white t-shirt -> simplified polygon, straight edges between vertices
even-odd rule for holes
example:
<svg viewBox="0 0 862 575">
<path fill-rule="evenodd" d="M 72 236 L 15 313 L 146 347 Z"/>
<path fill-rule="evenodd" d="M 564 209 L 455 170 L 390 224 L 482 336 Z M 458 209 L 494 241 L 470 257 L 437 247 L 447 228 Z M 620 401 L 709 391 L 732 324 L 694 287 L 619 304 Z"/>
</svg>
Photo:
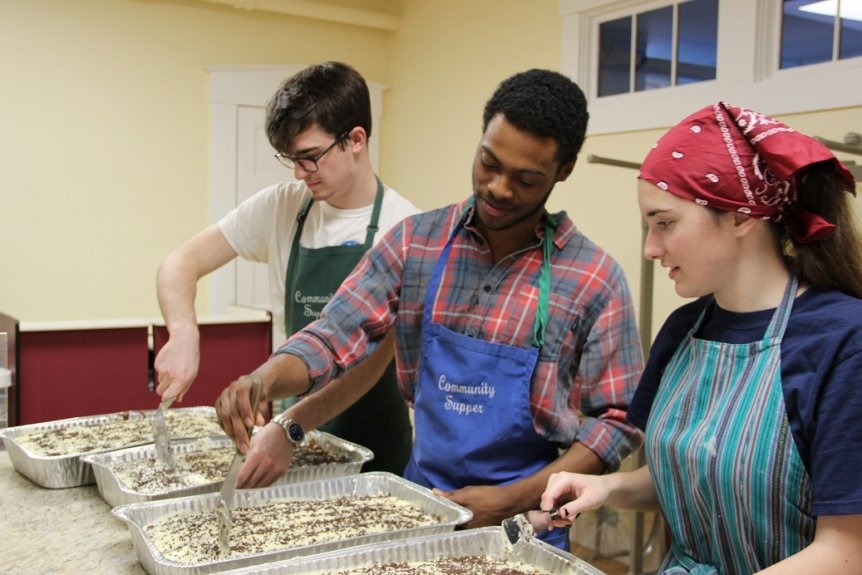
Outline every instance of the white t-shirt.
<svg viewBox="0 0 862 575">
<path fill-rule="evenodd" d="M 260 190 L 227 214 L 218 222 L 218 226 L 233 249 L 244 259 L 269 264 L 270 303 L 275 323 L 280 331 L 284 331 L 284 306 L 286 269 L 297 224 L 296 216 L 311 194 L 303 181 L 278 183 Z M 324 202 L 315 202 L 310 209 L 303 228 L 300 244 L 308 249 L 341 245 L 347 242 L 364 243 L 374 204 L 359 209 L 337 209 Z M 421 212 L 418 208 L 385 185 L 384 194 L 375 239 L 375 243 L 391 228 L 406 217 Z"/>
</svg>

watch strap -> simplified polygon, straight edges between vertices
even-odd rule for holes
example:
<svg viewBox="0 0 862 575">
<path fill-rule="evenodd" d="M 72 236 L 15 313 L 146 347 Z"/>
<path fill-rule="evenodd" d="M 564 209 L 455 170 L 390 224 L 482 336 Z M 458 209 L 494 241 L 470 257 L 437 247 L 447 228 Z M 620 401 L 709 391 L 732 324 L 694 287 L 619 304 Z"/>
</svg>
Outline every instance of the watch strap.
<svg viewBox="0 0 862 575">
<path fill-rule="evenodd" d="M 289 417 L 284 412 L 272 420 L 281 426 L 287 438 L 293 445 L 298 447 L 303 441 L 305 437 L 305 431 L 302 425 L 297 421 Z"/>
</svg>

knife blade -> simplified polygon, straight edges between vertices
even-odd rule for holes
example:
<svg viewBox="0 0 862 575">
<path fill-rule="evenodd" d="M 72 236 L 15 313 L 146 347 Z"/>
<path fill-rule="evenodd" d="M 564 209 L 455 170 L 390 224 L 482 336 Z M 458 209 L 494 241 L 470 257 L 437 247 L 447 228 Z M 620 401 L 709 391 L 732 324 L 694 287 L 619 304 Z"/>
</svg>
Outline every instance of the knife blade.
<svg viewBox="0 0 862 575">
<path fill-rule="evenodd" d="M 230 552 L 230 530 L 233 524 L 232 517 L 232 511 L 235 505 L 235 493 L 238 476 L 244 460 L 244 456 L 237 446 L 233 459 L 220 491 L 220 500 L 217 512 L 219 525 L 219 546 L 220 552 L 226 554 Z M 261 387 L 260 379 L 254 378 L 251 392 L 252 420 L 255 421 Z M 250 438 L 254 424 L 253 425 L 246 430 Z"/>
<path fill-rule="evenodd" d="M 170 447 L 170 441 L 167 428 L 165 411 L 168 409 L 174 400 L 174 397 L 164 398 L 160 403 L 154 415 L 152 423 L 154 435 L 154 442 L 158 460 L 164 465 L 170 469 L 174 469 L 175 465 Z"/>
</svg>

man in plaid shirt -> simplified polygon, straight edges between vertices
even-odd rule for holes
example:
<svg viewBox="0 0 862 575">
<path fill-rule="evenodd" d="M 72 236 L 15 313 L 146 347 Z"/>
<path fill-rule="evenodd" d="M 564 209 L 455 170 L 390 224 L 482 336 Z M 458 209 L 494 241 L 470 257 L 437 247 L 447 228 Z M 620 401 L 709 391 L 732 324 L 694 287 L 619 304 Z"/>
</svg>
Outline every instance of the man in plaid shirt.
<svg viewBox="0 0 862 575">
<path fill-rule="evenodd" d="M 550 473 L 562 470 L 601 474 L 618 468 L 622 459 L 640 445 L 641 435 L 625 421 L 627 407 L 643 365 L 632 300 L 622 269 L 609 255 L 578 231 L 565 212 L 550 214 L 543 208 L 555 184 L 570 176 L 585 136 L 588 115 L 583 92 L 564 75 L 545 70 L 529 70 L 505 80 L 485 106 L 484 129 L 473 164 L 473 196 L 463 202 L 405 219 L 366 254 L 323 311 L 321 318 L 288 340 L 262 367 L 230 384 L 215 404 L 223 426 L 244 450 L 250 447 L 244 425 L 250 421 L 249 391 L 253 378 L 262 381 L 264 400 L 309 393 L 330 393 L 325 409 L 303 410 L 301 401 L 252 441 L 239 483 L 247 487 L 271 484 L 287 467 L 302 430 L 317 427 L 363 392 L 357 388 L 333 390 L 340 383 L 326 384 L 367 357 L 394 328 L 399 386 L 415 413 L 415 436 L 412 456 L 403 476 L 440 492 L 473 512 L 468 528 L 498 524 L 504 519 L 537 506 Z M 567 529 L 540 534 L 551 543 L 567 549 Z"/>
</svg>

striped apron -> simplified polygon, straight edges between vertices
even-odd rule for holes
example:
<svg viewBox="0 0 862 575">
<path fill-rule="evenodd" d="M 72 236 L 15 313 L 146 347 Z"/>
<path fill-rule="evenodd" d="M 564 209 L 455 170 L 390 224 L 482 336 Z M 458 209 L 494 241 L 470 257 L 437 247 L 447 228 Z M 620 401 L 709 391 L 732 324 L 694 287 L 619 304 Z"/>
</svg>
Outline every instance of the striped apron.
<svg viewBox="0 0 862 575">
<path fill-rule="evenodd" d="M 745 344 L 731 344 L 695 338 L 709 306 L 677 349 L 662 378 L 646 427 L 646 459 L 671 533 L 671 546 L 658 573 L 667 574 L 747 574 L 756 572 L 802 550 L 813 540 L 815 525 L 812 509 L 810 480 L 796 448 L 787 419 L 781 382 L 780 357 L 782 340 L 797 289 L 796 277 L 791 280 L 762 340 Z"/>
</svg>

